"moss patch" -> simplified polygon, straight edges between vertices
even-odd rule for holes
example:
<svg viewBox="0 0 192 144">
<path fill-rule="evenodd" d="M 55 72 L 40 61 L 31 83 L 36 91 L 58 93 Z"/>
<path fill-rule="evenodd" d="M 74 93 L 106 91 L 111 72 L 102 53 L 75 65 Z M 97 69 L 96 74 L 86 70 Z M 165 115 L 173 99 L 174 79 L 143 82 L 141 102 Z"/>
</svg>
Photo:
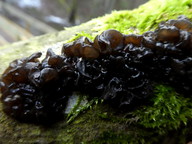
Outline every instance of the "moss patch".
<svg viewBox="0 0 192 144">
<path fill-rule="evenodd" d="M 138 119 L 138 123 L 147 128 L 157 129 L 160 133 L 166 133 L 167 131 L 174 130 L 178 129 L 182 125 L 187 125 L 188 121 L 192 118 L 192 101 L 190 98 L 186 98 L 182 96 L 177 94 L 173 89 L 167 86 L 159 85 L 158 84 L 155 91 L 156 95 L 151 100 L 151 105 L 149 106 L 145 106 L 133 112 L 133 116 L 134 115 L 139 118 Z"/>
<path fill-rule="evenodd" d="M 180 15 L 184 15 L 188 17 L 188 18 L 192 18 L 192 5 L 191 0 L 181 0 L 183 1 L 177 0 L 151 0 L 151 1 L 139 7 L 139 8 L 132 11 L 115 11 L 110 15 L 106 15 L 103 20 L 103 24 L 99 27 L 94 29 L 100 31 L 102 31 L 108 29 L 114 29 L 118 30 L 123 33 L 128 34 L 133 33 L 137 33 L 141 34 L 152 29 L 156 28 L 158 24 L 162 21 L 164 21 L 170 19 L 175 19 Z"/>
<path fill-rule="evenodd" d="M 74 40 L 82 36 L 86 36 L 91 39 L 93 40 L 95 36 L 108 29 L 115 29 L 125 34 L 135 33 L 136 34 L 141 34 L 147 31 L 152 30 L 158 26 L 158 25 L 161 21 L 165 21 L 169 19 L 175 19 L 180 15 L 184 15 L 189 18 L 191 19 L 192 17 L 192 5 L 191 0 L 181 0 L 183 1 L 177 0 L 152 0 L 147 3 L 134 10 L 130 11 L 114 11 L 110 14 L 96 19 L 92 20 L 96 24 L 94 28 L 92 28 L 92 34 L 88 33 L 88 34 L 84 32 L 77 33 L 77 35 L 70 40 Z"/>
</svg>

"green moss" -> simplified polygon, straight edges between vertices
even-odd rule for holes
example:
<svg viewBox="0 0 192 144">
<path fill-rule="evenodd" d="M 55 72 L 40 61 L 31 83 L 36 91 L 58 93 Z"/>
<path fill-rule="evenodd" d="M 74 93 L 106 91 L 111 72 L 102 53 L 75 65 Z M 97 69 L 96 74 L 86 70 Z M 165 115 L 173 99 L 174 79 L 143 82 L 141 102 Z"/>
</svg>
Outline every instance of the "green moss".
<svg viewBox="0 0 192 144">
<path fill-rule="evenodd" d="M 100 100 L 97 98 L 95 98 L 89 101 L 87 101 L 87 96 L 79 96 L 79 98 L 76 104 L 72 109 L 70 113 L 67 115 L 67 123 L 71 123 L 76 117 L 77 119 L 77 115 L 78 117 L 81 113 L 90 109 L 95 105 L 96 105 L 102 100 Z M 74 123 L 78 123 L 77 121 Z"/>
<path fill-rule="evenodd" d="M 75 36 L 74 36 L 68 40 L 67 39 L 66 43 L 71 42 L 72 42 L 77 39 L 84 36 L 85 37 L 86 37 L 92 40 L 95 38 L 90 34 L 83 31 L 76 33 Z"/>
<path fill-rule="evenodd" d="M 156 143 L 156 144 L 164 142 L 165 139 L 167 139 L 167 143 L 171 142 L 176 143 L 187 143 L 187 136 L 191 131 L 189 126 L 191 123 L 190 119 L 192 118 L 192 106 L 191 99 L 182 96 L 177 94 L 174 89 L 168 86 L 161 85 L 157 85 L 155 89 L 155 93 L 154 97 L 150 101 L 151 105 L 143 106 L 136 110 L 132 112 L 128 113 L 116 113 L 117 111 L 105 104 L 101 103 L 93 105 L 94 100 L 89 104 L 89 108 L 92 104 L 93 109 L 89 109 L 85 108 L 80 114 L 73 119 L 72 123 L 69 124 L 67 133 L 71 135 L 76 141 L 70 140 L 72 144 L 78 142 L 86 143 L 101 144 L 105 143 L 110 144 L 126 143 L 135 144 L 147 144 Z M 86 109 L 86 113 L 82 114 Z"/>
<path fill-rule="evenodd" d="M 166 133 L 166 132 L 171 130 L 175 130 L 179 128 L 183 125 L 187 125 L 188 121 L 192 118 L 192 100 L 190 99 L 177 94 L 173 89 L 167 86 L 159 85 L 156 88 L 155 92 L 155 96 L 151 99 L 151 105 L 142 107 L 142 108 L 135 111 L 132 113 L 139 119 L 138 123 L 147 128 L 151 128 L 155 129 L 159 131 L 159 133 Z"/>
<path fill-rule="evenodd" d="M 191 0 L 168 0 L 164 1 L 160 0 L 151 0 L 151 1 L 145 4 L 134 10 L 130 11 L 125 10 L 123 11 L 113 11 L 112 13 L 96 19 L 93 19 L 93 20 L 89 22 L 95 24 L 95 27 L 91 29 L 92 33 L 88 33 L 84 31 L 79 32 L 74 36 L 65 42 L 65 43 L 73 41 L 83 36 L 90 38 L 92 41 L 95 37 L 95 36 L 101 33 L 105 30 L 110 29 L 115 29 L 121 32 L 121 33 L 128 34 L 132 33 L 137 34 L 141 34 L 145 32 L 150 30 L 154 30 L 158 25 L 160 22 L 165 21 L 169 19 L 175 19 L 180 15 L 184 15 L 191 19 L 192 17 L 192 7 Z"/>
<path fill-rule="evenodd" d="M 93 40 L 95 36 L 108 29 L 115 29 L 125 34 L 135 33 L 136 34 L 141 34 L 147 31 L 152 30 L 158 26 L 158 25 L 161 21 L 165 21 L 169 19 L 175 19 L 180 15 L 184 15 L 191 19 L 192 17 L 192 7 L 191 0 L 168 0 L 164 1 L 160 0 L 151 0 L 151 1 L 141 6 L 137 9 L 130 11 L 114 11 L 110 14 L 96 19 L 94 19 L 90 22 L 96 23 L 94 28 L 92 28 L 92 33 L 80 32 L 69 40 L 70 41 L 77 39 L 82 36 L 86 36 L 91 39 Z"/>
<path fill-rule="evenodd" d="M 132 11 L 115 11 L 110 15 L 106 15 L 103 19 L 103 24 L 99 27 L 94 29 L 100 31 L 100 32 L 107 29 L 114 29 L 118 30 L 123 33 L 128 34 L 133 33 L 137 33 L 141 34 L 152 29 L 156 28 L 159 22 L 167 20 L 170 19 L 175 19 L 180 15 L 184 15 L 188 17 L 188 18 L 192 18 L 192 9 L 191 0 L 168 0 L 164 1 L 160 0 L 151 0 L 151 1 L 139 7 L 139 8 Z"/>
</svg>

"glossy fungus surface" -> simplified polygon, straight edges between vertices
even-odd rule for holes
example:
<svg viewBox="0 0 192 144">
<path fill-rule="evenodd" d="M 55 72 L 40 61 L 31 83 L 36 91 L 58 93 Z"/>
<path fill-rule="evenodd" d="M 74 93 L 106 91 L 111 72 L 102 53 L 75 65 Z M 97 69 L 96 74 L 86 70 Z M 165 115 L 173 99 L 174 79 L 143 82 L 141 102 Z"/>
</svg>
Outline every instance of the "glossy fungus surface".
<svg viewBox="0 0 192 144">
<path fill-rule="evenodd" d="M 91 100 L 94 97 L 102 98 L 106 102 L 125 111 L 135 108 L 146 101 L 153 96 L 153 87 L 154 83 L 163 83 L 173 86 L 179 92 L 189 96 L 192 91 L 192 24 L 186 17 L 181 16 L 176 20 L 170 20 L 160 23 L 158 28 L 154 31 L 146 32 L 142 35 L 131 34 L 127 35 L 121 33 L 115 30 L 106 30 L 95 38 L 93 42 L 84 36 L 73 42 L 64 44 L 60 55 L 56 55 L 51 49 L 48 50 L 45 58 L 40 62 L 41 53 L 36 53 L 26 58 L 16 60 L 12 62 L 3 74 L 0 83 L 0 90 L 2 94 L 1 100 L 3 104 L 3 109 L 5 113 L 19 120 L 27 122 L 42 122 L 63 117 L 67 101 L 71 94 L 75 91 L 88 95 Z"/>
</svg>

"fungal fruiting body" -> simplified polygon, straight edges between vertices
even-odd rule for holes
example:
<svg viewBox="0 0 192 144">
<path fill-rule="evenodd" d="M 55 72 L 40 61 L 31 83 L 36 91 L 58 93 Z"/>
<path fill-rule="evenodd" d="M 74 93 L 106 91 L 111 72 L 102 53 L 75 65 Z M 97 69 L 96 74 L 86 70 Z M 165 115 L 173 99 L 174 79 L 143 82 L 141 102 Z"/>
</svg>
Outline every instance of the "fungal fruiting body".
<svg viewBox="0 0 192 144">
<path fill-rule="evenodd" d="M 29 57 L 13 61 L 2 75 L 0 83 L 0 90 L 2 94 L 1 100 L 3 104 L 3 109 L 5 113 L 19 120 L 27 122 L 39 122 L 63 117 L 67 101 L 71 94 L 75 91 L 88 95 L 90 99 L 94 97 L 101 98 L 113 105 L 126 111 L 130 108 L 134 108 L 152 96 L 154 83 L 163 83 L 171 85 L 179 92 L 190 95 L 192 88 L 191 82 L 192 80 L 192 24 L 189 19 L 185 18 L 184 16 L 180 16 L 177 20 L 171 20 L 160 23 L 158 28 L 154 31 L 150 31 L 146 32 L 142 35 L 131 34 L 127 35 L 121 33 L 115 30 L 106 30 L 95 38 L 93 42 L 86 37 L 82 37 L 75 41 L 70 43 L 64 44 L 60 55 L 56 55 L 51 49 L 48 50 L 45 58 L 40 62 L 41 53 L 34 53 Z"/>
</svg>

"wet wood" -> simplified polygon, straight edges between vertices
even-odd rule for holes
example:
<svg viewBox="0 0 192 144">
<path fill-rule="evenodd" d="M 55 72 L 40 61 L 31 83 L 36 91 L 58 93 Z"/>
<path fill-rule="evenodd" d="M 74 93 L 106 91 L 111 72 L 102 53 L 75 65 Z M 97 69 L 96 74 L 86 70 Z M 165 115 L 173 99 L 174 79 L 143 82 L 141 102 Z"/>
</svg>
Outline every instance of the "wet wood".
<svg viewBox="0 0 192 144">
<path fill-rule="evenodd" d="M 44 23 L 33 17 L 27 14 L 15 7 L 5 2 L 0 1 L 0 5 L 3 10 L 7 12 L 11 15 L 24 21 L 27 25 L 31 25 L 32 28 L 33 26 L 33 28 L 45 33 L 52 32 L 56 32 L 57 30 L 50 26 L 45 23 Z"/>
<path fill-rule="evenodd" d="M 0 15 L 0 45 L 7 44 L 5 43 L 13 42 L 21 40 L 25 40 L 32 37 L 33 35 L 29 32 L 21 27 L 15 23 L 4 17 L 5 16 Z"/>
<path fill-rule="evenodd" d="M 4 38 L 4 37 L 0 35 L 0 46 L 3 45 L 10 43 Z"/>
</svg>

